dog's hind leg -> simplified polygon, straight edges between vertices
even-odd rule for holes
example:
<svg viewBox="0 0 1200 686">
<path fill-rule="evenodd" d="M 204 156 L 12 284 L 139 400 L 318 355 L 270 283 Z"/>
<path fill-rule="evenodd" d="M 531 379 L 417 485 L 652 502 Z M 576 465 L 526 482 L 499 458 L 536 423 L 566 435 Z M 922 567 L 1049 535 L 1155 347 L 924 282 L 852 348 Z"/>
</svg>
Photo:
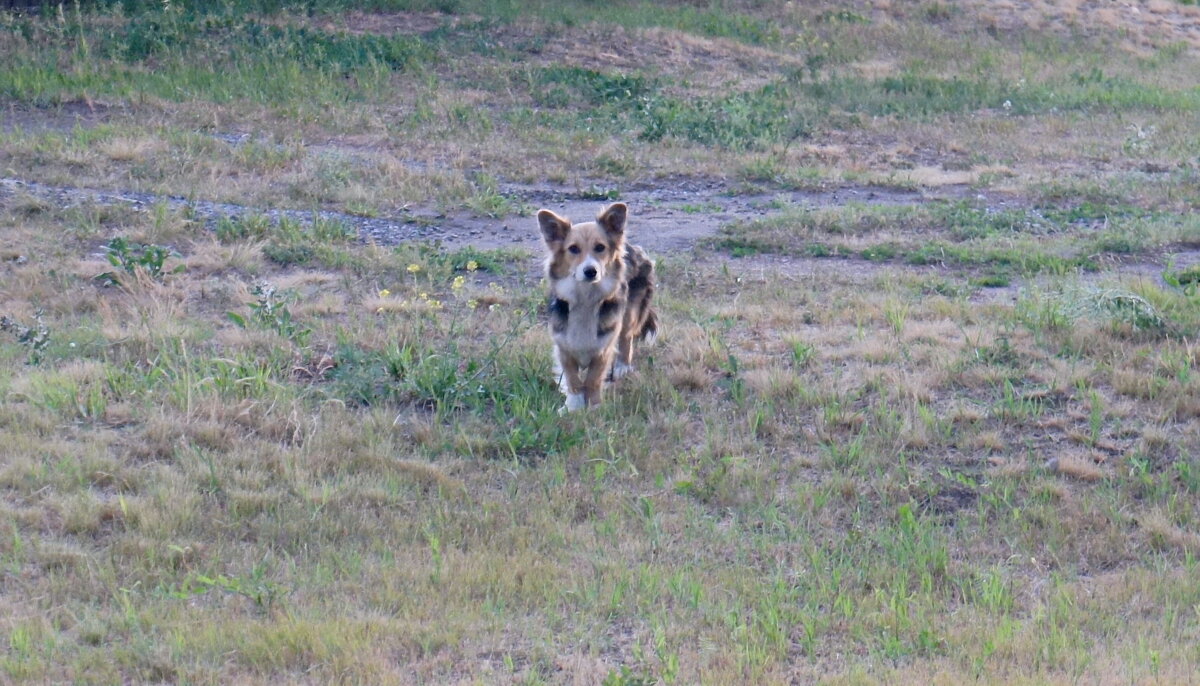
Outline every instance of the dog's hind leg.
<svg viewBox="0 0 1200 686">
<path fill-rule="evenodd" d="M 630 373 L 633 369 L 632 357 L 634 340 L 639 339 L 644 342 L 653 342 L 657 332 L 657 318 L 649 303 L 650 289 L 642 289 L 637 292 L 638 298 L 629 302 L 622 328 L 619 334 L 616 358 L 613 363 L 611 378 L 615 381 Z"/>
<path fill-rule="evenodd" d="M 627 323 L 622 329 L 618 338 L 618 344 L 615 358 L 612 364 L 610 378 L 615 381 L 629 374 L 632 370 L 633 336 L 633 332 Z"/>
<path fill-rule="evenodd" d="M 652 345 L 657 340 L 658 334 L 658 319 L 657 314 L 651 305 L 646 305 L 644 319 L 639 334 L 641 342 L 648 345 Z"/>
</svg>

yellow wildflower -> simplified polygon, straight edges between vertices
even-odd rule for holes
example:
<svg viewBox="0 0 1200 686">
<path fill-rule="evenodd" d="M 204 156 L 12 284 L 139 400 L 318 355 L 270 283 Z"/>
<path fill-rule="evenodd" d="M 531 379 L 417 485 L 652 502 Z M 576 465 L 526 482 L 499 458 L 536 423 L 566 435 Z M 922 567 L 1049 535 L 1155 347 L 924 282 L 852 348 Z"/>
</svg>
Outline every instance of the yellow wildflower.
<svg viewBox="0 0 1200 686">
<path fill-rule="evenodd" d="M 457 292 L 462 289 L 465 285 L 465 277 L 461 275 L 457 275 L 454 279 L 451 286 L 452 290 Z"/>
<path fill-rule="evenodd" d="M 421 266 L 415 263 L 408 264 L 407 271 L 411 273 L 415 274 L 421 271 Z"/>
<path fill-rule="evenodd" d="M 474 260 L 469 260 L 466 265 L 467 271 L 472 272 L 476 271 L 479 267 L 478 263 Z"/>
<path fill-rule="evenodd" d="M 386 289 L 384 289 L 380 291 L 379 290 L 378 297 L 383 298 L 387 298 L 391 294 L 390 290 Z"/>
</svg>

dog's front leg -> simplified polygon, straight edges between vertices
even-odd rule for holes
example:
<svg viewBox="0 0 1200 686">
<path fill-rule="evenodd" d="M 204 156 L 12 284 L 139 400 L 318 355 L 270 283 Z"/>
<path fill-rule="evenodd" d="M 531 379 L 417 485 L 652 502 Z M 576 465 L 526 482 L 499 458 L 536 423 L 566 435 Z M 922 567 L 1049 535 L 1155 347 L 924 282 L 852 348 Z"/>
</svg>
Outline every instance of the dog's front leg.
<svg viewBox="0 0 1200 686">
<path fill-rule="evenodd" d="M 565 410 L 573 411 L 586 407 L 585 382 L 581 375 L 579 365 L 575 358 L 556 347 L 560 377 L 559 379 L 560 387 L 566 396 Z"/>
<path fill-rule="evenodd" d="M 594 406 L 601 403 L 604 381 L 609 373 L 613 358 L 613 349 L 610 347 L 593 357 L 589 364 L 583 384 L 584 395 L 587 406 Z"/>
</svg>

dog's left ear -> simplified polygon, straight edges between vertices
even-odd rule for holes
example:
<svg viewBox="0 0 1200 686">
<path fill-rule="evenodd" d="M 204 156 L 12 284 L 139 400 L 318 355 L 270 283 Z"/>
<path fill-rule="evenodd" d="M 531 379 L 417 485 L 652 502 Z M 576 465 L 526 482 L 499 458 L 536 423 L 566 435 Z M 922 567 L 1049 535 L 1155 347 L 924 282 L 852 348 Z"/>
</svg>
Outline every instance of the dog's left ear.
<svg viewBox="0 0 1200 686">
<path fill-rule="evenodd" d="M 597 217 L 597 223 L 610 235 L 618 235 L 623 234 L 625 229 L 628 211 L 627 205 L 623 203 L 613 203 L 604 209 Z"/>
</svg>

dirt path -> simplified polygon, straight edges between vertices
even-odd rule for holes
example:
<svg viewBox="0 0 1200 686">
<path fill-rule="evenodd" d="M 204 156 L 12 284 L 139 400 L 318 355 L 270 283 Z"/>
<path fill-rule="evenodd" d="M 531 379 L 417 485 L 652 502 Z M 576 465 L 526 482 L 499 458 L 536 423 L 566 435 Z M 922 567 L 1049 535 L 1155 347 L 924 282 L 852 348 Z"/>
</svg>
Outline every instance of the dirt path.
<svg viewBox="0 0 1200 686">
<path fill-rule="evenodd" d="M 821 191 L 800 190 L 755 194 L 733 194 L 721 180 L 685 178 L 665 180 L 660 185 L 635 187 L 621 192 L 619 199 L 631 205 L 630 237 L 658 257 L 692 254 L 705 238 L 716 236 L 721 227 L 732 222 L 757 219 L 779 213 L 782 204 L 813 208 L 851 205 L 911 205 L 969 197 L 995 210 L 1021 204 L 1020 198 L 997 194 L 988 195 L 966 186 L 950 186 L 925 191 L 873 186 L 845 186 Z M 186 208 L 212 230 L 222 218 L 235 219 L 250 215 L 308 223 L 316 217 L 354 227 L 362 241 L 388 246 L 410 241 L 435 241 L 450 249 L 471 246 L 483 249 L 518 248 L 538 255 L 542 244 L 533 216 L 480 217 L 464 212 L 442 214 L 424 207 L 397 216 L 365 217 L 341 212 L 262 208 L 141 192 L 55 186 L 18 179 L 0 177 L 0 207 L 23 197 L 33 197 L 60 208 L 84 204 L 121 205 L 144 211 L 162 203 L 175 210 Z M 886 273 L 901 272 L 928 276 L 961 275 L 961 270 L 935 265 L 920 266 L 849 258 L 811 258 L 768 255 L 740 258 L 701 254 L 699 259 L 723 261 L 747 274 L 771 272 L 801 279 L 835 277 L 843 281 L 868 282 Z M 578 221 L 589 221 L 609 200 L 566 186 L 508 184 L 499 189 L 531 209 L 547 207 Z M 1110 264 L 1103 272 L 1082 277 L 1088 280 L 1149 280 L 1161 284 L 1163 267 L 1169 257 L 1154 259 L 1146 257 Z M 976 298 L 994 302 L 1012 301 L 1022 287 L 1036 282 L 1030 279 L 1003 288 L 982 290 Z M 1200 263 L 1200 251 L 1190 250 L 1169 255 L 1178 267 Z"/>
<path fill-rule="evenodd" d="M 1001 208 L 1015 201 L 1003 195 L 985 197 L 966 185 L 949 185 L 925 192 L 892 187 L 848 184 L 830 189 L 737 193 L 724 179 L 677 177 L 623 188 L 616 199 L 631 205 L 630 237 L 653 252 L 662 254 L 690 251 L 704 239 L 716 235 L 721 227 L 734 221 L 758 219 L 778 212 L 780 203 L 812 208 L 844 206 L 850 204 L 906 205 L 976 196 L 991 207 Z M 91 203 L 147 208 L 163 203 L 173 209 L 186 208 L 213 229 L 220 219 L 256 215 L 276 221 L 282 218 L 307 223 L 316 217 L 354 227 L 363 241 L 387 246 L 415 240 L 438 241 L 451 249 L 468 245 L 484 249 L 514 246 L 539 251 L 541 244 L 533 216 L 480 217 L 467 212 L 442 213 L 430 207 L 417 207 L 398 215 L 367 217 L 330 210 L 299 210 L 255 207 L 137 191 L 55 186 L 18 178 L 0 178 L 0 204 L 24 193 L 58 206 Z M 0 130 L 64 131 L 95 126 L 122 114 L 100 104 L 79 102 L 50 109 L 15 107 L 0 109 Z M 578 221 L 589 221 L 610 200 L 595 192 L 568 185 L 500 183 L 498 191 L 532 211 L 545 207 Z M 234 147 L 252 140 L 251 135 L 227 132 L 207 134 Z M 346 152 L 346 147 L 335 144 L 310 144 L 310 149 L 337 153 Z M 429 172 L 425 164 L 411 163 L 414 171 Z"/>
<path fill-rule="evenodd" d="M 516 246 L 537 247 L 541 241 L 532 216 L 479 217 L 465 212 L 442 214 L 426 207 L 392 216 L 367 217 L 330 210 L 316 211 L 254 207 L 143 192 L 57 186 L 13 178 L 0 178 L 0 204 L 21 196 L 31 196 L 60 207 L 89 203 L 146 209 L 162 203 L 175 210 L 186 208 L 212 229 L 221 218 L 234 219 L 249 215 L 264 216 L 274 221 L 284 218 L 305 223 L 318 219 L 341 222 L 356 229 L 362 241 L 388 246 L 415 240 L 438 241 L 451 248 L 469 245 L 484 249 Z M 715 236 L 720 227 L 733 221 L 759 218 L 779 212 L 778 203 L 789 203 L 804 207 L 828 207 L 852 204 L 914 205 L 939 199 L 962 197 L 964 189 L 952 189 L 950 193 L 933 194 L 882 187 L 844 187 L 823 191 L 785 191 L 767 194 L 734 195 L 717 180 L 676 179 L 657 187 L 636 188 L 621 192 L 619 199 L 631 205 L 630 235 L 647 248 L 664 253 L 690 250 L 705 238 Z M 578 221 L 588 221 L 610 201 L 568 187 L 505 185 L 499 190 L 531 209 L 547 207 Z"/>
</svg>

